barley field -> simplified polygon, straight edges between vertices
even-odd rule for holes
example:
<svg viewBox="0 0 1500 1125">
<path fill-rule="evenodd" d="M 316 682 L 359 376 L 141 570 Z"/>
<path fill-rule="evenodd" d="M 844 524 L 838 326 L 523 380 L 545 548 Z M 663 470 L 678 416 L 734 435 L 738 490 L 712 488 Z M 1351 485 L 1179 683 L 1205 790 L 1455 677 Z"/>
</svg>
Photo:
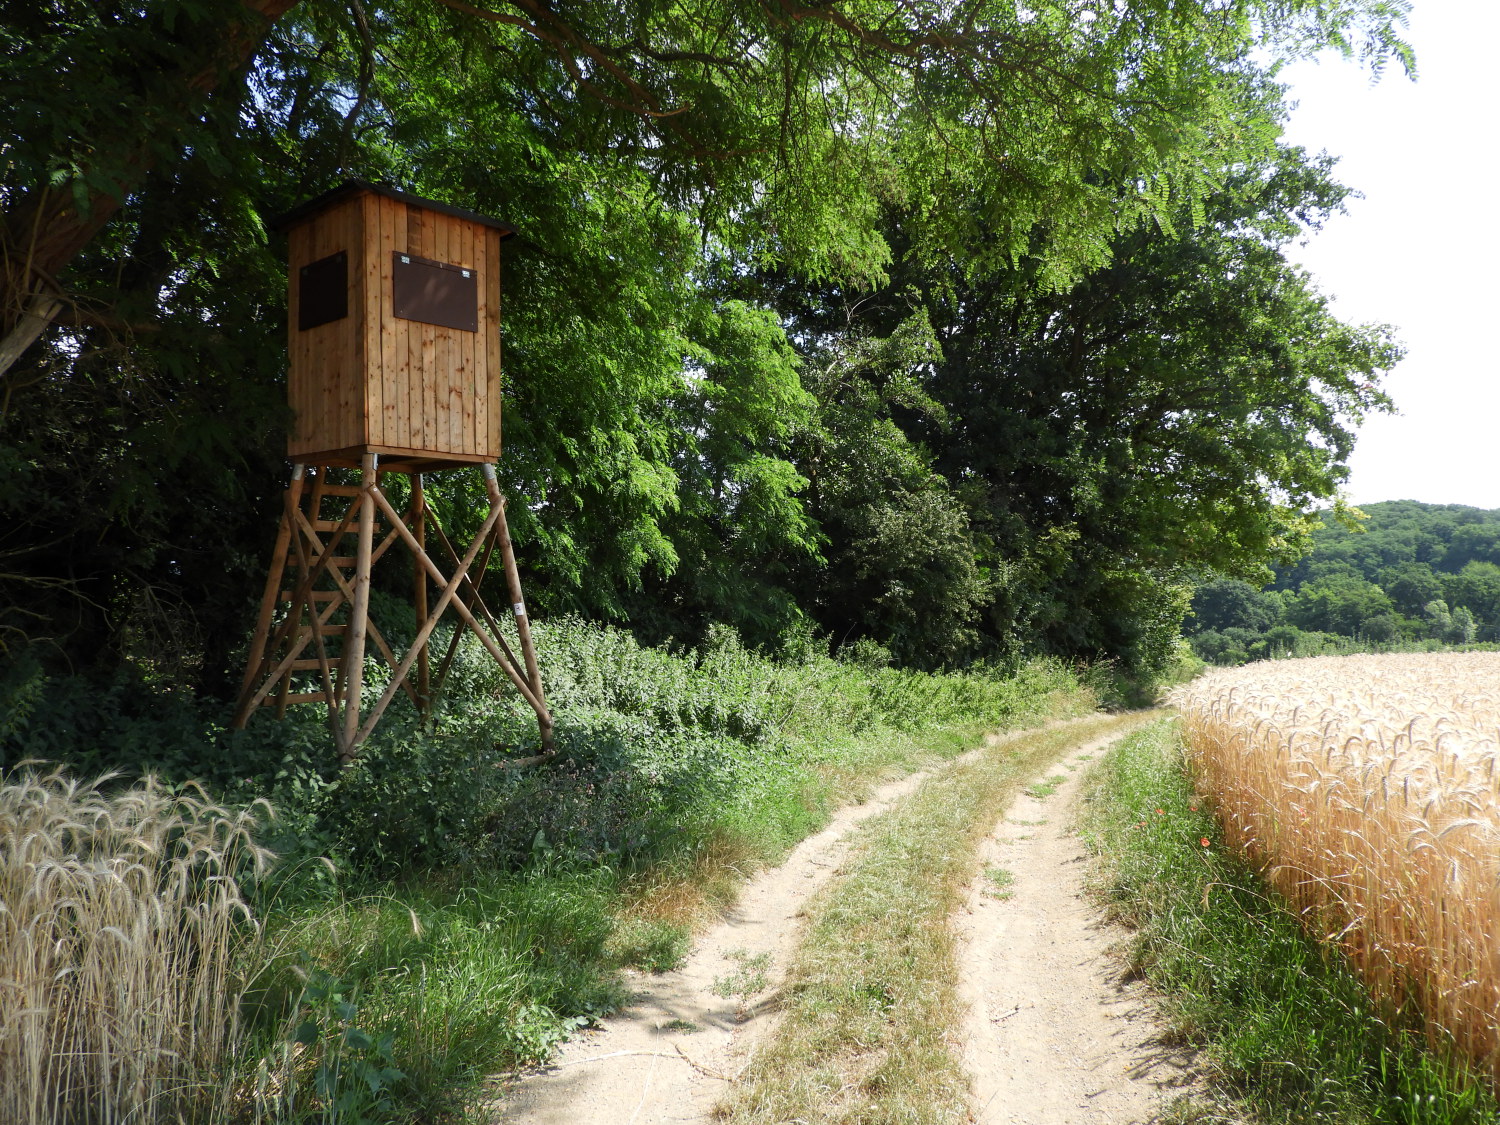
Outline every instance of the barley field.
<svg viewBox="0 0 1500 1125">
<path fill-rule="evenodd" d="M 1270 662 L 1213 672 L 1178 690 L 1171 701 L 1182 711 L 1191 767 L 1201 794 L 1216 805 L 1228 842 L 1257 864 L 1315 934 L 1341 947 L 1386 1011 L 1419 1012 L 1435 1047 L 1456 1051 L 1500 1080 L 1500 781 L 1495 774 L 1500 735 L 1500 653 L 1436 653 L 1404 655 L 1359 655 Z"/>
<path fill-rule="evenodd" d="M 235 878 L 270 858 L 250 839 L 262 807 L 230 812 L 191 793 L 176 793 L 149 779 L 117 791 L 108 777 L 88 784 L 56 772 L 40 774 L 20 769 L 0 779 L 0 1123 L 147 1122 L 197 1118 L 204 1106 L 222 1097 L 222 1065 L 234 1048 L 239 990 L 231 972 L 233 944 L 253 924 Z"/>
</svg>

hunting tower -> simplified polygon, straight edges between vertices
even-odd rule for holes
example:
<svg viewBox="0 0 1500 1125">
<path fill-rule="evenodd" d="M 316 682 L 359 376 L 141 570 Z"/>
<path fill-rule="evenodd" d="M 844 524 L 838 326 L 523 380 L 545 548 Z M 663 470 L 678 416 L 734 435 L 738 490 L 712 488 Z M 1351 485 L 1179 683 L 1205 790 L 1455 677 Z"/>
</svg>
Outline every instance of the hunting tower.
<svg viewBox="0 0 1500 1125">
<path fill-rule="evenodd" d="M 272 226 L 287 234 L 289 265 L 289 402 L 294 415 L 287 448 L 293 471 L 234 722 L 242 728 L 257 707 L 324 702 L 341 758 L 350 761 L 399 690 L 425 714 L 440 691 L 465 631 L 472 631 L 537 714 L 544 754 L 550 753 L 552 721 L 545 700 L 494 466 L 501 449 L 500 328 L 500 247 L 515 232 L 491 218 L 382 186 L 351 181 L 283 215 Z M 412 563 L 417 636 L 398 657 L 369 616 L 371 568 L 398 542 Z M 478 466 L 490 505 L 478 532 L 461 555 L 424 501 L 423 474 Z M 508 584 L 519 657 L 480 595 L 480 582 L 497 548 Z M 392 669 L 387 687 L 364 714 L 362 692 L 367 640 Z M 458 618 L 434 679 L 428 647 L 440 619 L 450 608 Z M 392 473 L 407 483 L 388 492 Z M 429 531 L 441 549 L 428 553 Z"/>
</svg>

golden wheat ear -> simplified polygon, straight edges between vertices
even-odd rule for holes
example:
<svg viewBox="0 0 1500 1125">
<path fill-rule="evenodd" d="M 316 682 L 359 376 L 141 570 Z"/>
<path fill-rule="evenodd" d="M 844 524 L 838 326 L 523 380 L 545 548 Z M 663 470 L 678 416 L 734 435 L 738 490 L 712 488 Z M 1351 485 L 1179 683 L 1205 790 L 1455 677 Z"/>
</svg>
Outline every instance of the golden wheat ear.
<svg viewBox="0 0 1500 1125">
<path fill-rule="evenodd" d="M 23 763 L 0 779 L 0 960 L 10 977 L 0 994 L 0 1120 L 50 1125 L 74 1120 L 78 1104 L 95 1105 L 106 1120 L 201 1119 L 206 1102 L 225 1098 L 219 1075 L 238 1045 L 241 984 L 231 962 L 257 930 L 237 878 L 248 869 L 261 873 L 273 857 L 253 840 L 255 828 L 270 812 L 262 801 L 246 810 L 229 811 L 208 801 L 200 788 L 176 795 L 152 777 L 120 790 L 118 773 L 83 782 L 46 763 Z"/>
<path fill-rule="evenodd" d="M 1321 937 L 1339 947 L 1379 1002 L 1394 1011 L 1420 1004 L 1432 1041 L 1450 1045 L 1500 1080 L 1500 964 L 1492 950 L 1500 925 L 1500 788 L 1495 769 L 1500 737 L 1500 653 L 1432 653 L 1405 655 L 1350 656 L 1267 662 L 1213 672 L 1175 692 L 1198 789 L 1215 803 L 1227 836 Z"/>
</svg>

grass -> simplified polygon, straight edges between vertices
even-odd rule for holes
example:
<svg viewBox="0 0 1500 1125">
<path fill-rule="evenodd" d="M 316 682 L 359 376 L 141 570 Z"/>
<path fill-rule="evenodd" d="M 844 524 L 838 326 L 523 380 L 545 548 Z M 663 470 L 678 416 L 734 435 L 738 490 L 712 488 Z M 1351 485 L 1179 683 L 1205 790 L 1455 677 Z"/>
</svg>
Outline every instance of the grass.
<svg viewBox="0 0 1500 1125">
<path fill-rule="evenodd" d="M 1210 1103 L 1177 1107 L 1177 1121 L 1211 1121 L 1240 1114 L 1268 1123 L 1336 1122 L 1342 1125 L 1489 1125 L 1500 1109 L 1482 1081 L 1430 1051 L 1421 1029 L 1383 1014 L 1339 955 L 1306 935 L 1284 904 L 1226 844 L 1219 826 L 1188 783 L 1178 725 L 1166 720 L 1123 740 L 1091 772 L 1081 827 L 1097 858 L 1096 890 L 1118 918 L 1134 928 L 1130 965 L 1158 988 L 1175 1036 L 1202 1048 L 1214 1086 Z"/>
<path fill-rule="evenodd" d="M 1123 728 L 1129 719 L 1105 718 L 1019 735 L 941 771 L 899 806 L 863 826 L 844 875 L 810 905 L 807 934 L 786 981 L 782 1019 L 720 1109 L 722 1120 L 740 1125 L 765 1121 L 831 1123 L 880 1122 L 931 1123 L 968 1121 L 968 1085 L 956 1039 L 961 1019 L 950 917 L 977 868 L 976 848 L 1026 781 L 1081 741 Z"/>
<path fill-rule="evenodd" d="M 1006 869 L 995 866 L 987 866 L 983 873 L 989 888 L 986 893 L 999 900 L 1007 900 L 1013 896 L 1012 887 L 1015 881 L 1014 873 Z"/>
<path fill-rule="evenodd" d="M 534 872 L 427 881 L 391 888 L 386 893 L 274 911 L 267 925 L 267 947 L 274 953 L 248 1000 L 254 1024 L 245 1084 L 263 1120 L 293 1120 L 332 1099 L 343 1099 L 343 1119 L 433 1120 L 463 1114 L 489 1074 L 501 1067 L 541 1061 L 567 1033 L 612 1009 L 624 996 L 612 972 L 621 962 L 614 917 L 615 879 L 609 871 L 566 873 Z"/>
<path fill-rule="evenodd" d="M 1051 796 L 1067 779 L 1062 775 L 1052 775 L 1043 781 L 1032 784 L 1024 789 L 1026 795 L 1035 799 L 1044 799 Z"/>
<path fill-rule="evenodd" d="M 765 952 L 751 956 L 746 950 L 733 950 L 726 955 L 739 966 L 734 972 L 722 977 L 716 977 L 711 987 L 714 994 L 726 999 L 738 998 L 743 1006 L 752 997 L 766 988 L 768 983 L 766 974 L 771 965 L 771 953 Z"/>
</svg>

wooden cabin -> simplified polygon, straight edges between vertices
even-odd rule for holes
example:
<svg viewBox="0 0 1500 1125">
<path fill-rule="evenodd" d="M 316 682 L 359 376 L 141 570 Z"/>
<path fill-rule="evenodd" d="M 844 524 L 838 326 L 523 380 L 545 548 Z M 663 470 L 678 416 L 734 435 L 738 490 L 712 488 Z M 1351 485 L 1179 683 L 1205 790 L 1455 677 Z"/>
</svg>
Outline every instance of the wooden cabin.
<svg viewBox="0 0 1500 1125">
<path fill-rule="evenodd" d="M 500 316 L 501 243 L 515 232 L 496 220 L 387 187 L 351 181 L 281 216 L 272 226 L 287 234 L 289 263 L 289 403 L 296 415 L 289 437 L 288 458 L 300 464 L 357 466 L 363 453 L 376 453 L 393 467 L 414 471 L 497 461 L 501 450 Z"/>
</svg>

